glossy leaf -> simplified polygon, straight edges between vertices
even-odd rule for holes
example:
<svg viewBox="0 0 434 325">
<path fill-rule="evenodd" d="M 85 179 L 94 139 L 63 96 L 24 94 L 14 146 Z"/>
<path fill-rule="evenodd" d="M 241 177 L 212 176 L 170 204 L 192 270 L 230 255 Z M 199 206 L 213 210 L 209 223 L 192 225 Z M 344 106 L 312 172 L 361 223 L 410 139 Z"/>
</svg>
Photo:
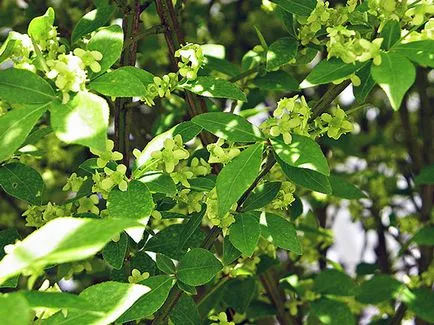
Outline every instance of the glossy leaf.
<svg viewBox="0 0 434 325">
<path fill-rule="evenodd" d="M 117 319 L 145 294 L 150 293 L 151 288 L 145 285 L 124 283 L 107 281 L 88 287 L 80 293 L 80 297 L 92 303 L 97 312 L 81 310 L 69 310 L 65 318 L 61 312 L 49 318 L 44 322 L 47 324 L 58 324 L 60 323 L 69 325 L 78 324 L 97 324 L 101 325 L 114 323 Z"/>
<path fill-rule="evenodd" d="M 109 107 L 105 99 L 89 92 L 80 92 L 71 99 L 68 103 L 64 104 L 58 101 L 53 103 L 50 108 L 51 116 L 51 125 L 57 137 L 64 142 L 82 145 L 99 150 L 104 151 L 106 147 L 107 135 L 107 131 L 109 120 Z"/>
<path fill-rule="evenodd" d="M 263 90 L 279 91 L 283 92 L 294 91 L 299 89 L 299 84 L 297 80 L 291 75 L 283 71 L 273 71 L 268 73 L 264 76 L 259 76 L 253 80 L 253 84 L 257 87 Z"/>
<path fill-rule="evenodd" d="M 37 171 L 30 167 L 21 163 L 12 163 L 0 166 L 0 186 L 7 194 L 35 205 L 40 205 L 42 202 L 42 193 L 44 186 L 43 179 Z"/>
<path fill-rule="evenodd" d="M 115 235 L 124 229 L 139 225 L 132 220 L 100 219 L 74 218 L 67 218 L 58 218 L 53 220 L 34 232 L 17 245 L 13 251 L 5 256 L 0 262 L 0 283 L 30 267 L 35 268 L 43 268 L 48 265 L 76 261 L 84 259 L 94 255 L 103 248 L 108 241 Z"/>
<path fill-rule="evenodd" d="M 266 70 L 270 71 L 276 69 L 283 65 L 288 63 L 296 57 L 298 45 L 297 41 L 292 38 L 286 37 L 278 40 L 274 42 L 270 45 L 267 54 Z"/>
<path fill-rule="evenodd" d="M 324 324 L 331 325 L 340 325 L 344 324 L 348 325 L 352 325 L 356 324 L 354 317 L 350 309 L 346 303 L 324 298 L 322 298 L 311 303 L 311 310 L 316 317 Z"/>
<path fill-rule="evenodd" d="M 36 74 L 27 70 L 23 70 L 14 68 L 4 70 L 0 70 L 0 99 L 4 100 L 12 104 L 46 104 L 56 99 L 53 89 L 49 83 Z"/>
<path fill-rule="evenodd" d="M 108 209 L 109 213 L 112 218 L 133 219 L 139 220 L 149 216 L 153 209 L 154 205 L 152 196 L 146 185 L 139 181 L 133 180 L 128 184 L 128 188 L 126 191 L 122 191 L 117 188 L 110 191 L 108 199 Z"/>
<path fill-rule="evenodd" d="M 218 213 L 220 216 L 224 216 L 238 200 L 253 182 L 258 175 L 260 169 L 262 158 L 263 145 L 258 143 L 250 147 L 242 152 L 228 164 L 223 168 L 217 177 L 216 188 L 218 199 Z"/>
<path fill-rule="evenodd" d="M 209 251 L 201 248 L 194 248 L 185 254 L 181 259 L 178 266 L 177 271 L 177 278 L 181 281 L 189 285 L 193 286 L 197 286 L 205 284 L 209 282 L 223 267 L 222 263 Z"/>
<path fill-rule="evenodd" d="M 242 210 L 245 211 L 255 210 L 264 207 L 274 199 L 278 193 L 281 187 L 281 182 L 266 182 L 256 187 L 256 188 L 246 200 L 243 206 Z"/>
<path fill-rule="evenodd" d="M 48 104 L 44 104 L 42 105 L 29 105 L 19 109 L 14 109 L 8 112 L 4 115 L 0 117 L 0 162 L 5 160 L 14 154 L 16 150 L 18 150 L 30 133 L 32 129 L 42 115 L 48 108 Z"/>
<path fill-rule="evenodd" d="M 366 198 L 366 195 L 357 187 L 351 183 L 346 181 L 344 178 L 335 175 L 331 175 L 329 178 L 332 189 L 332 193 L 334 197 L 335 196 L 342 198 L 351 200 L 356 199 Z"/>
<path fill-rule="evenodd" d="M 121 269 L 123 265 L 127 250 L 128 244 L 128 236 L 122 231 L 120 238 L 117 242 L 111 241 L 107 243 L 102 252 L 103 257 L 106 262 L 110 264 L 113 268 L 117 269 Z"/>
<path fill-rule="evenodd" d="M 147 95 L 148 93 L 145 86 L 140 79 L 130 72 L 124 69 L 118 69 L 113 71 L 106 73 L 96 78 L 89 84 L 89 88 L 97 92 L 106 96 L 117 97 L 142 97 Z"/>
<path fill-rule="evenodd" d="M 283 171 L 289 180 L 296 184 L 308 189 L 314 191 L 326 194 L 332 194 L 332 188 L 328 177 L 315 171 L 307 169 L 293 167 L 287 164 L 281 160 L 277 158 L 277 160 Z"/>
<path fill-rule="evenodd" d="M 302 248 L 297 236 L 297 234 L 293 223 L 278 215 L 270 213 L 266 214 L 267 227 L 271 235 L 273 244 L 281 248 L 289 250 L 299 255 L 303 254 L 302 253 Z"/>
<path fill-rule="evenodd" d="M 118 323 L 124 323 L 130 321 L 141 319 L 149 316 L 156 312 L 163 304 L 166 300 L 171 289 L 174 284 L 174 279 L 166 275 L 158 275 L 147 279 L 138 283 L 151 289 L 149 292 L 144 295 L 118 319 Z"/>
<path fill-rule="evenodd" d="M 361 82 L 360 86 L 355 87 L 354 85 L 353 89 L 354 95 L 358 103 L 365 103 L 367 97 L 375 86 L 375 82 L 372 77 L 371 70 L 372 62 L 367 62 L 357 71 L 356 75 L 360 78 Z"/>
<path fill-rule="evenodd" d="M 399 109 L 404 96 L 414 82 L 416 77 L 416 71 L 414 65 L 405 57 L 397 53 L 389 52 L 391 53 L 383 53 L 381 56 L 382 60 L 381 64 L 377 66 L 373 65 L 371 69 L 373 79 L 375 80 L 384 91 L 388 97 L 392 107 L 395 111 Z"/>
<path fill-rule="evenodd" d="M 169 196 L 173 196 L 176 192 L 176 186 L 174 182 L 171 177 L 167 174 L 160 172 L 149 172 L 140 177 L 139 181 L 147 185 L 150 192 L 167 194 Z"/>
<path fill-rule="evenodd" d="M 328 269 L 320 272 L 316 278 L 315 278 L 313 290 L 319 293 L 340 296 L 351 296 L 355 294 L 355 289 L 356 287 L 353 281 L 346 273 L 333 269 Z"/>
<path fill-rule="evenodd" d="M 72 32 L 71 39 L 71 43 L 74 43 L 82 37 L 94 31 L 108 23 L 111 17 L 115 10 L 114 6 L 101 6 L 89 12 L 82 17 L 77 23 L 74 28 Z"/>
<path fill-rule="evenodd" d="M 3 295 L 0 295 L 0 318 L 3 323 L 10 325 L 23 325 L 32 323 L 33 317 L 31 310 L 26 299 L 22 295 L 18 294 L 7 294 Z"/>
<path fill-rule="evenodd" d="M 309 169 L 320 173 L 327 176 L 330 175 L 329 167 L 326 159 L 319 145 L 313 140 L 307 137 L 294 134 L 291 144 L 287 144 L 280 138 L 275 138 L 271 140 L 274 150 L 281 160 L 293 167 Z"/>
<path fill-rule="evenodd" d="M 397 44 L 391 49 L 392 51 L 405 56 L 412 61 L 420 65 L 429 67 L 434 68 L 434 40 L 423 40 L 402 44 Z"/>
<path fill-rule="evenodd" d="M 229 231 L 229 238 L 232 244 L 240 251 L 246 256 L 251 256 L 257 246 L 261 231 L 260 224 L 259 225 L 260 212 L 247 212 L 236 215 L 234 223 L 230 226 Z"/>
<path fill-rule="evenodd" d="M 101 71 L 98 73 L 101 74 L 111 67 L 120 57 L 122 52 L 124 35 L 121 27 L 117 25 L 113 25 L 109 27 L 102 28 L 94 34 L 87 45 L 87 50 L 94 51 L 99 51 L 103 56 L 102 60 L 99 62 L 101 66 Z M 91 73 L 91 80 L 95 75 L 95 73 Z"/>
<path fill-rule="evenodd" d="M 192 122 L 221 138 L 236 142 L 254 142 L 263 138 L 259 129 L 243 118 L 237 115 L 231 113 L 215 112 L 211 112 L 198 115 L 192 119 Z"/>
<path fill-rule="evenodd" d="M 367 304 L 376 304 L 380 303 L 384 301 L 390 300 L 397 296 L 402 287 L 402 283 L 392 277 L 388 275 L 378 275 L 363 283 L 360 288 L 361 289 L 360 293 L 355 298 L 360 302 Z"/>
<path fill-rule="evenodd" d="M 219 98 L 223 98 L 242 101 L 247 101 L 246 95 L 242 92 L 240 88 L 234 84 L 222 79 L 216 79 L 212 77 L 204 76 L 198 76 L 196 80 L 179 85 L 179 87 L 205 97 Z"/>
<path fill-rule="evenodd" d="M 277 4 L 283 9 L 293 14 L 301 16 L 309 16 L 309 15 L 313 10 L 315 8 L 316 4 L 315 0 L 301 0 L 303 1 L 297 0 L 273 0 L 271 1 Z"/>
<path fill-rule="evenodd" d="M 185 294 L 183 294 L 176 305 L 174 307 L 169 316 L 171 321 L 175 325 L 198 325 L 202 324 L 201 320 L 196 303 L 192 297 Z"/>
<path fill-rule="evenodd" d="M 167 274 L 174 274 L 176 269 L 175 266 L 175 265 L 171 259 L 163 254 L 157 254 L 156 257 L 156 264 L 159 270 Z"/>
<path fill-rule="evenodd" d="M 303 88 L 321 84 L 325 84 L 348 77 L 353 73 L 360 69 L 363 63 L 349 64 L 345 63 L 339 59 L 333 58 L 329 60 L 323 60 L 315 66 L 300 86 Z"/>
<path fill-rule="evenodd" d="M 399 40 L 401 36 L 401 32 L 400 23 L 396 20 L 392 19 L 394 20 L 389 20 L 384 26 L 380 34 L 380 35 L 383 39 L 382 46 L 383 49 L 388 50 Z"/>
</svg>

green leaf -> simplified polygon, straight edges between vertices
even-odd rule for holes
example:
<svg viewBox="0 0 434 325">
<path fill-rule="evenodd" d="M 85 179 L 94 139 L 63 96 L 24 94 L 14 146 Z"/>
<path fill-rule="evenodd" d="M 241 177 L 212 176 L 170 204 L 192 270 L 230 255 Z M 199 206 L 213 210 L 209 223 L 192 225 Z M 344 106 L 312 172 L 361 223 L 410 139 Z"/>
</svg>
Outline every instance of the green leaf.
<svg viewBox="0 0 434 325">
<path fill-rule="evenodd" d="M 156 264 L 158 268 L 158 269 L 167 274 L 174 274 L 176 270 L 176 269 L 175 265 L 171 259 L 163 254 L 156 254 Z"/>
<path fill-rule="evenodd" d="M 106 73 L 100 76 L 95 79 L 89 84 L 89 88 L 97 92 L 106 96 L 117 97 L 141 97 L 147 95 L 147 91 L 145 86 L 140 79 L 133 74 L 124 69 L 119 69 Z"/>
<path fill-rule="evenodd" d="M 114 12 L 115 7 L 111 6 L 101 6 L 89 12 L 82 17 L 77 23 L 74 28 L 72 32 L 71 39 L 71 43 L 74 43 L 82 37 L 94 31 L 103 26 L 109 22 Z"/>
<path fill-rule="evenodd" d="M 352 184 L 346 181 L 345 179 L 335 175 L 331 175 L 329 178 L 332 189 L 332 192 L 333 196 L 351 200 L 356 199 L 366 198 L 366 196 L 359 188 Z"/>
<path fill-rule="evenodd" d="M 247 211 L 254 210 L 265 207 L 269 203 L 275 198 L 279 191 L 281 187 L 281 182 L 267 182 L 257 186 L 255 190 L 249 195 L 242 207 L 242 211 Z"/>
<path fill-rule="evenodd" d="M 185 254 L 181 259 L 178 266 L 177 273 L 177 278 L 181 281 L 189 285 L 193 286 L 197 286 L 205 284 L 209 282 L 223 267 L 222 263 L 210 252 L 204 249 L 200 248 L 194 248 Z"/>
<path fill-rule="evenodd" d="M 197 293 L 197 291 L 196 287 L 192 286 L 190 286 L 180 281 L 176 281 L 178 282 L 176 283 L 179 289 L 180 289 L 184 292 L 190 295 L 196 295 Z"/>
<path fill-rule="evenodd" d="M 190 216 L 187 222 L 183 225 L 184 229 L 182 238 L 181 236 L 180 238 L 179 246 L 182 250 L 184 247 L 193 235 L 197 230 L 201 224 L 203 218 L 206 210 L 205 208 L 202 208 L 202 211 L 194 213 Z"/>
<path fill-rule="evenodd" d="M 68 309 L 69 310 L 77 309 L 83 311 L 93 311 L 98 312 L 98 310 L 93 304 L 82 297 L 68 293 L 62 292 L 55 292 L 33 291 L 20 291 L 19 294 L 23 296 L 27 301 L 31 309 L 38 308 Z"/>
<path fill-rule="evenodd" d="M 316 1 L 314 0 L 270 0 L 273 2 L 277 4 L 283 9 L 293 14 L 301 16 L 309 16 L 310 14 L 316 6 Z"/>
<path fill-rule="evenodd" d="M 117 242 L 111 241 L 105 246 L 102 252 L 103 257 L 106 262 L 110 264 L 113 268 L 117 269 L 121 269 L 123 265 L 127 250 L 128 244 L 128 236 L 122 231 L 120 238 Z"/>
<path fill-rule="evenodd" d="M 420 65 L 429 67 L 434 68 L 434 40 L 420 40 L 422 41 L 417 41 L 404 44 L 397 44 L 391 49 L 392 51 L 405 56 L 412 61 Z"/>
<path fill-rule="evenodd" d="M 27 32 L 30 37 L 37 41 L 48 38 L 48 34 L 50 29 L 53 25 L 55 17 L 55 13 L 52 7 L 49 7 L 43 16 L 33 18 L 29 24 Z"/>
<path fill-rule="evenodd" d="M 20 44 L 20 41 L 14 37 L 17 33 L 16 33 L 12 31 L 10 32 L 9 32 L 8 36 L 4 43 L 0 46 L 0 64 L 9 59 L 13 53 L 14 50 L 16 45 Z"/>
<path fill-rule="evenodd" d="M 272 238 L 272 242 L 277 246 L 281 248 L 289 250 L 299 255 L 303 254 L 302 253 L 302 248 L 297 236 L 296 230 L 293 223 L 278 215 L 270 213 L 266 214 L 267 227 L 269 231 Z"/>
<path fill-rule="evenodd" d="M 123 230 L 130 227 L 139 226 L 136 222 L 129 220 L 73 218 L 58 218 L 51 221 L 24 239 L 23 241 L 16 245 L 13 251 L 5 256 L 0 262 L 0 284 L 9 278 L 20 273 L 27 268 L 42 269 L 46 266 L 55 264 L 81 260 L 92 256 L 102 249 L 111 238 Z"/>
<path fill-rule="evenodd" d="M 332 190 L 331 185 L 328 177 L 312 170 L 301 168 L 292 167 L 281 160 L 277 157 L 276 159 L 281 167 L 283 171 L 289 180 L 298 185 L 311 190 L 322 193 L 332 195 Z"/>
<path fill-rule="evenodd" d="M 42 202 L 42 192 L 44 187 L 44 183 L 42 178 L 38 172 L 32 168 L 21 163 L 11 163 L 6 165 L 0 166 L 0 185 L 7 194 L 35 205 L 40 205 Z"/>
<path fill-rule="evenodd" d="M 80 293 L 80 297 L 92 303 L 93 307 L 99 311 L 97 312 L 78 310 L 69 310 L 66 318 L 61 312 L 47 319 L 44 323 L 49 325 L 54 324 L 65 324 L 69 325 L 78 324 L 97 324 L 101 325 L 114 323 L 118 318 L 143 296 L 150 293 L 150 287 L 145 285 L 124 283 L 107 281 L 88 287 Z"/>
<path fill-rule="evenodd" d="M 239 214 L 235 217 L 235 222 L 230 226 L 229 239 L 234 246 L 246 256 L 251 256 L 257 246 L 261 231 L 259 220 L 260 216 L 260 212 L 247 212 Z"/>
<path fill-rule="evenodd" d="M 346 303 L 341 302 L 324 298 L 322 298 L 311 303 L 311 310 L 314 315 L 320 320 L 322 324 L 333 325 L 352 325 L 356 324 L 353 314 L 349 308 Z"/>
<path fill-rule="evenodd" d="M 110 191 L 108 199 L 108 209 L 110 216 L 114 218 L 131 219 L 141 219 L 150 216 L 154 206 L 152 196 L 146 185 L 139 181 L 133 180 L 128 184 L 128 188 L 126 191 L 122 191 L 117 188 Z"/>
<path fill-rule="evenodd" d="M 202 127 L 190 121 L 186 121 L 177 125 L 172 129 L 173 131 L 173 135 L 175 136 L 179 134 L 181 136 L 184 143 L 189 141 L 196 137 L 202 130 Z"/>
<path fill-rule="evenodd" d="M 169 175 L 162 172 L 156 172 L 147 172 L 138 180 L 146 185 L 150 192 L 167 194 L 169 196 L 175 195 L 176 191 L 176 186 L 173 180 Z"/>
<path fill-rule="evenodd" d="M 23 70 L 14 68 L 4 70 L 0 70 L 0 98 L 12 104 L 46 104 L 56 99 L 56 97 L 53 89 L 49 83 L 34 73 L 27 70 Z"/>
<path fill-rule="evenodd" d="M 318 63 L 309 74 L 300 86 L 304 88 L 310 87 L 315 85 L 326 84 L 338 80 L 345 78 L 352 74 L 358 70 L 362 67 L 363 63 L 348 64 L 339 59 L 333 58 L 329 60 L 323 60 Z"/>
<path fill-rule="evenodd" d="M 362 68 L 356 72 L 356 75 L 360 78 L 361 82 L 360 86 L 355 87 L 354 85 L 353 89 L 354 95 L 358 103 L 365 103 L 367 97 L 370 93 L 376 84 L 372 77 L 371 70 L 372 63 L 373 62 L 369 61 L 364 64 Z"/>
<path fill-rule="evenodd" d="M 401 30 L 399 21 L 395 20 L 389 20 L 384 26 L 380 34 L 380 35 L 383 39 L 382 46 L 383 49 L 388 50 L 400 39 L 401 35 Z"/>
<path fill-rule="evenodd" d="M 180 247 L 180 239 L 183 237 L 185 229 L 185 225 L 180 224 L 176 224 L 165 228 L 157 233 L 156 235 L 150 238 L 146 244 L 145 249 L 147 251 L 158 253 L 162 253 L 171 258 L 178 260 L 185 254 L 188 248 L 194 247 L 198 247 L 204 238 L 204 234 L 200 230 L 199 228 L 193 233 L 187 243 L 183 245 L 185 247 Z"/>
<path fill-rule="evenodd" d="M 200 76 L 196 79 L 179 85 L 179 87 L 205 97 L 219 98 L 223 98 L 242 101 L 246 103 L 247 99 L 246 96 L 238 86 L 228 81 L 221 79 L 216 79 L 212 77 L 206 76 Z"/>
<path fill-rule="evenodd" d="M 410 241 L 422 246 L 434 246 L 434 226 L 426 226 L 422 228 L 412 237 Z"/>
<path fill-rule="evenodd" d="M 252 300 L 255 296 L 257 292 L 257 282 L 255 277 L 250 277 L 243 279 L 233 279 L 228 282 L 227 286 L 227 290 L 224 292 L 223 299 L 226 304 L 233 309 L 235 309 L 237 313 L 244 314 L 246 311 Z"/>
<path fill-rule="evenodd" d="M 294 134 L 291 144 L 287 144 L 280 138 L 270 139 L 274 150 L 281 160 L 293 167 L 309 169 L 320 173 L 327 176 L 330 175 L 329 167 L 326 159 L 319 145 L 315 141 L 308 137 Z"/>
<path fill-rule="evenodd" d="M 132 66 L 124 66 L 119 68 L 115 71 L 124 71 L 128 73 L 136 78 L 146 87 L 154 81 L 154 75 L 151 73 L 143 69 Z"/>
<path fill-rule="evenodd" d="M 259 143 L 249 147 L 242 152 L 223 168 L 217 177 L 216 184 L 216 188 L 218 200 L 218 213 L 220 216 L 224 216 L 238 200 L 254 181 L 259 174 L 262 158 L 263 144 Z"/>
<path fill-rule="evenodd" d="M 262 90 L 279 91 L 283 92 L 294 91 L 299 89 L 299 84 L 297 80 L 291 75 L 283 71 L 275 71 L 267 73 L 265 76 L 259 76 L 252 81 L 254 85 Z"/>
<path fill-rule="evenodd" d="M 363 283 L 360 288 L 360 293 L 356 297 L 357 301 L 367 304 L 377 304 L 386 301 L 390 300 L 397 296 L 402 287 L 402 283 L 392 277 L 388 275 L 378 275 Z"/>
<path fill-rule="evenodd" d="M 18 294 L 6 294 L 4 295 L 0 294 L 0 318 L 3 323 L 9 325 L 23 325 L 32 324 L 33 315 L 29 306 L 26 300 L 22 295 Z"/>
<path fill-rule="evenodd" d="M 189 180 L 190 185 L 190 189 L 201 192 L 207 192 L 211 190 L 215 187 L 216 180 L 216 176 L 212 174 L 210 174 L 210 175 L 199 177 Z"/>
<path fill-rule="evenodd" d="M 241 256 L 241 252 L 233 246 L 233 245 L 229 239 L 229 235 L 224 238 L 223 245 L 223 261 L 224 265 L 229 265 Z"/>
<path fill-rule="evenodd" d="M 253 125 L 245 119 L 237 115 L 231 113 L 217 112 L 210 112 L 195 116 L 191 121 L 220 138 L 235 142 L 254 142 L 262 139 L 263 138 L 261 133 L 257 127 Z"/>
<path fill-rule="evenodd" d="M 411 291 L 407 290 L 399 297 L 404 301 L 408 308 L 420 318 L 430 323 L 434 323 L 434 310 L 432 307 L 434 304 L 434 295 L 433 291 L 426 288 L 418 288 Z"/>
<path fill-rule="evenodd" d="M 341 296 L 350 296 L 354 295 L 356 287 L 353 281 L 346 273 L 339 271 L 335 269 L 326 269 L 328 270 L 321 271 L 315 279 L 314 284 L 313 290 L 319 293 L 323 294 Z"/>
<path fill-rule="evenodd" d="M 4 115 L 0 117 L 0 162 L 4 161 L 14 154 L 17 149 L 19 149 L 41 116 L 48 108 L 48 104 L 38 105 L 39 106 L 31 105 L 18 109 L 14 109 L 8 112 Z"/>
<path fill-rule="evenodd" d="M 170 313 L 169 317 L 173 325 L 198 325 L 202 324 L 197 306 L 195 302 L 192 297 L 185 294 L 183 294 L 176 305 L 175 305 L 173 309 Z"/>
<path fill-rule="evenodd" d="M 382 62 L 379 66 L 372 65 L 371 72 L 373 78 L 386 93 L 393 109 L 396 111 L 398 110 L 405 94 L 413 84 L 416 77 L 416 73 L 414 65 L 405 57 L 397 53 L 390 52 L 381 54 Z"/>
<path fill-rule="evenodd" d="M 266 70 L 269 71 L 276 69 L 283 65 L 288 63 L 296 57 L 298 45 L 297 41 L 294 38 L 286 37 L 278 40 L 272 43 L 269 47 L 267 54 Z"/>
<path fill-rule="evenodd" d="M 122 28 L 117 25 L 113 25 L 108 27 L 100 29 L 99 31 L 94 34 L 87 45 L 87 50 L 94 51 L 99 51 L 103 56 L 102 60 L 99 62 L 101 66 L 101 71 L 97 74 L 101 74 L 111 67 L 120 57 L 122 52 L 123 46 L 123 41 L 124 37 Z M 92 72 L 90 76 L 92 80 L 95 75 Z"/>
<path fill-rule="evenodd" d="M 415 178 L 414 180 L 416 185 L 433 185 L 434 183 L 434 163 L 433 165 L 427 166 L 422 168 L 420 172 Z"/>
<path fill-rule="evenodd" d="M 163 304 L 166 300 L 172 287 L 173 287 L 175 281 L 172 277 L 165 275 L 158 275 L 147 279 L 140 282 L 140 284 L 145 286 L 151 288 L 151 291 L 146 294 L 142 297 L 118 319 L 118 323 L 123 323 L 144 318 L 150 316 L 158 310 Z"/>
<path fill-rule="evenodd" d="M 66 143 L 79 144 L 102 151 L 106 149 L 107 131 L 109 120 L 109 107 L 105 99 L 89 92 L 80 92 L 67 103 L 65 105 L 58 101 L 53 103 L 50 108 L 51 116 L 51 125 L 57 137 Z"/>
<path fill-rule="evenodd" d="M 234 64 L 223 58 L 219 58 L 209 55 L 205 55 L 204 65 L 202 67 L 202 71 L 206 74 L 211 74 L 212 71 L 215 71 L 220 72 L 227 75 L 231 77 L 233 77 L 240 73 L 240 68 L 235 64 Z"/>
</svg>

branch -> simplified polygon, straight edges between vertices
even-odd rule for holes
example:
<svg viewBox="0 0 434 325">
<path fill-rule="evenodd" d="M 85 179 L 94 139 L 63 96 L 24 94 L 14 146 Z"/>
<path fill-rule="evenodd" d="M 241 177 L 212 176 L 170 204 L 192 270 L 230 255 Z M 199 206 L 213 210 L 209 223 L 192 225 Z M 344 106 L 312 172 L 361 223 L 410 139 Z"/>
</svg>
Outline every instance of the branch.
<svg viewBox="0 0 434 325">
<path fill-rule="evenodd" d="M 325 112 L 328 107 L 339 95 L 349 84 L 350 86 L 351 81 L 350 80 L 346 80 L 341 83 L 340 84 L 331 86 L 320 100 L 314 105 L 312 109 L 313 113 L 311 117 L 311 120 L 319 116 L 324 112 Z"/>
<path fill-rule="evenodd" d="M 115 100 L 114 118 L 115 132 L 114 137 L 116 150 L 123 154 L 123 158 L 122 163 L 128 167 L 129 167 L 130 155 L 128 145 L 128 136 L 127 113 L 126 106 L 133 100 L 130 98 L 119 98 Z M 125 12 L 123 19 L 122 26 L 126 41 L 136 34 L 139 28 L 140 4 L 138 0 L 136 0 L 134 9 Z M 124 48 L 121 56 L 120 63 L 121 66 L 134 66 L 136 61 L 137 47 L 137 42 L 133 40 L 128 48 Z"/>
<path fill-rule="evenodd" d="M 390 325 L 400 325 L 403 318 L 404 318 L 407 308 L 407 306 L 403 303 L 401 302 L 398 307 L 395 314 L 391 320 L 389 324 Z"/>
<path fill-rule="evenodd" d="M 123 48 L 126 49 L 133 43 L 138 41 L 139 40 L 151 35 L 156 35 L 164 32 L 166 28 L 162 25 L 156 25 L 158 26 L 153 26 L 135 34 L 130 36 L 129 38 L 125 40 Z"/>
</svg>

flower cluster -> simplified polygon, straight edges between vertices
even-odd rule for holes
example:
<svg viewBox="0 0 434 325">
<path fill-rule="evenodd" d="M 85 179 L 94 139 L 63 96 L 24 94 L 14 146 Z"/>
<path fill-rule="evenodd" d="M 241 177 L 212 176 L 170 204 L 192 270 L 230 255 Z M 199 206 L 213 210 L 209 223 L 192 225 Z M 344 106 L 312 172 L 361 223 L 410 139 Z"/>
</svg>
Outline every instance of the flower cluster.
<svg viewBox="0 0 434 325">
<path fill-rule="evenodd" d="M 188 43 L 175 52 L 175 57 L 181 58 L 178 64 L 179 70 L 179 74 L 189 80 L 193 80 L 197 78 L 197 74 L 199 70 L 204 62 L 204 57 L 202 49 L 199 44 L 194 44 Z"/>
<path fill-rule="evenodd" d="M 335 139 L 339 139 L 341 135 L 353 131 L 353 125 L 348 119 L 348 117 L 344 110 L 338 107 L 331 110 L 331 114 L 327 113 L 323 113 L 319 118 L 315 119 L 315 125 L 318 129 L 318 135 L 326 132 L 329 137 Z"/>
<path fill-rule="evenodd" d="M 231 321 L 228 321 L 226 313 L 222 312 L 221 312 L 217 315 L 213 315 L 209 316 L 209 320 L 214 321 L 209 325 L 235 325 L 235 323 Z"/>
<path fill-rule="evenodd" d="M 224 139 L 220 138 L 216 141 L 218 142 L 207 145 L 207 149 L 210 154 L 210 156 L 208 162 L 211 163 L 217 163 L 226 164 L 232 160 L 234 158 L 240 154 L 240 150 L 237 148 L 231 145 L 228 147 L 222 147 L 225 143 Z"/>
<path fill-rule="evenodd" d="M 152 153 L 152 157 L 164 165 L 164 169 L 167 173 L 171 173 L 175 171 L 175 166 L 182 160 L 188 159 L 190 155 L 188 151 L 184 148 L 182 138 L 180 135 L 176 135 L 173 139 L 169 138 L 164 141 L 164 145 L 162 151 L 157 151 Z"/>
<path fill-rule="evenodd" d="M 107 140 L 105 150 L 103 151 L 92 148 L 90 150 L 94 155 L 98 156 L 97 161 L 97 166 L 100 168 L 104 168 L 107 164 L 108 162 L 113 161 L 118 161 L 123 159 L 123 155 L 119 152 L 115 151 L 113 151 L 114 147 L 114 142 L 111 140 Z"/>
<path fill-rule="evenodd" d="M 269 118 L 260 126 L 264 133 L 271 135 L 272 137 L 276 137 L 282 135 L 284 141 L 287 145 L 292 142 L 292 134 L 296 134 L 309 136 L 309 127 L 308 123 L 311 115 L 311 110 L 303 96 L 297 96 L 290 98 L 284 98 L 279 101 L 276 110 L 273 112 L 274 118 Z"/>
<path fill-rule="evenodd" d="M 281 187 L 276 197 L 274 198 L 270 204 L 271 208 L 274 209 L 278 210 L 287 209 L 292 203 L 295 200 L 294 195 L 296 188 L 295 184 L 289 181 L 285 181 L 281 183 Z"/>
<path fill-rule="evenodd" d="M 68 217 L 72 216 L 73 203 L 69 203 L 65 205 L 58 206 L 50 202 L 46 205 L 40 206 L 31 206 L 22 214 L 26 219 L 26 226 L 38 228 L 41 227 L 48 222 L 56 218 L 61 217 Z"/>
<path fill-rule="evenodd" d="M 213 226 L 217 226 L 221 228 L 225 231 L 227 230 L 229 226 L 235 222 L 235 218 L 231 212 L 226 213 L 222 218 L 218 212 L 218 208 L 217 195 L 216 188 L 214 188 L 207 194 L 206 203 L 207 208 L 206 211 L 206 216 Z M 237 206 L 236 203 L 232 206 L 232 210 L 236 210 Z"/>
</svg>

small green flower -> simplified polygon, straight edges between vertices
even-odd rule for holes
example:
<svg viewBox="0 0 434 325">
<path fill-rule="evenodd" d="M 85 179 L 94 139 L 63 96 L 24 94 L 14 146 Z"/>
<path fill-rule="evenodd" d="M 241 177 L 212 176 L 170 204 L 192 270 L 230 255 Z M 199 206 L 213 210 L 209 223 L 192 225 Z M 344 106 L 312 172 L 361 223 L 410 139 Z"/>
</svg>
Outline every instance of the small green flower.
<svg viewBox="0 0 434 325">
<path fill-rule="evenodd" d="M 180 75 L 184 77 L 189 80 L 193 80 L 197 78 L 197 74 L 202 65 L 204 61 L 204 57 L 202 49 L 199 44 L 193 44 L 189 43 L 179 49 L 175 53 L 175 57 L 180 57 L 180 62 L 178 63 L 179 71 Z"/>
<path fill-rule="evenodd" d="M 121 164 L 117 166 L 115 171 L 107 167 L 104 168 L 104 171 L 108 177 L 103 180 L 101 184 L 103 189 L 107 191 L 111 190 L 114 186 L 118 186 L 118 188 L 122 191 L 126 191 L 128 187 L 128 184 L 126 176 L 127 167 L 125 165 Z"/>
<path fill-rule="evenodd" d="M 80 177 L 75 173 L 73 173 L 67 180 L 67 182 L 63 188 L 62 189 L 63 191 L 67 191 L 78 192 L 81 187 L 86 180 L 87 180 L 87 176 L 81 177 Z"/>
<path fill-rule="evenodd" d="M 89 149 L 95 155 L 99 156 L 97 159 L 97 166 L 100 168 L 104 168 L 110 160 L 111 161 L 118 161 L 123 159 L 123 155 L 119 152 L 115 151 L 113 151 L 114 146 L 114 142 L 111 140 L 107 140 L 106 145 L 106 149 L 103 151 L 97 150 L 93 148 Z"/>
<path fill-rule="evenodd" d="M 137 269 L 133 269 L 131 274 L 128 278 L 128 282 L 131 283 L 138 283 L 141 281 L 148 279 L 150 275 L 148 272 L 144 272 L 142 273 Z"/>
<path fill-rule="evenodd" d="M 76 48 L 73 52 L 76 56 L 80 57 L 85 66 L 89 67 L 94 73 L 97 73 L 101 71 L 101 65 L 97 62 L 102 60 L 103 56 L 99 51 L 87 51 L 80 48 Z"/>
<path fill-rule="evenodd" d="M 353 124 L 349 121 L 348 121 L 346 113 L 338 107 L 331 113 L 333 114 L 323 113 L 320 119 L 328 124 L 327 129 L 328 127 L 327 134 L 328 136 L 334 139 L 339 139 L 341 135 L 353 131 Z"/>
<path fill-rule="evenodd" d="M 209 151 L 210 155 L 208 162 L 211 163 L 219 163 L 226 164 L 240 154 L 240 150 L 237 148 L 231 146 L 224 148 L 222 147 L 225 143 L 224 139 L 220 138 L 219 138 L 217 142 L 212 144 L 207 145 L 207 150 Z"/>
<path fill-rule="evenodd" d="M 89 212 L 98 215 L 99 213 L 99 209 L 96 205 L 99 203 L 99 199 L 97 195 L 95 194 L 90 195 L 92 196 L 87 197 L 83 197 L 78 200 L 79 207 L 77 209 L 77 213 L 87 213 Z"/>
<path fill-rule="evenodd" d="M 150 155 L 155 159 L 160 160 L 164 164 L 164 168 L 167 173 L 171 173 L 174 172 L 175 166 L 182 160 L 189 159 L 189 152 L 183 147 L 183 143 L 181 135 L 176 135 L 174 139 L 166 139 L 164 142 L 164 148 L 160 151 L 154 152 Z"/>
</svg>

